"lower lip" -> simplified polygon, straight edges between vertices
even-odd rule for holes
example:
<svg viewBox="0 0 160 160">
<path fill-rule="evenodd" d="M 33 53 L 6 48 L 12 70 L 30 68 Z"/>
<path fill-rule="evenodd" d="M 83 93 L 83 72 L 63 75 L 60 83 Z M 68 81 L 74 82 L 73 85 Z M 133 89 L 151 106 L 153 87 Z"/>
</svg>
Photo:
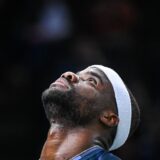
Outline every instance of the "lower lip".
<svg viewBox="0 0 160 160">
<path fill-rule="evenodd" d="M 60 82 L 56 82 L 52 84 L 51 87 L 59 87 L 69 89 L 67 88 L 69 87 L 64 84 Z"/>
</svg>

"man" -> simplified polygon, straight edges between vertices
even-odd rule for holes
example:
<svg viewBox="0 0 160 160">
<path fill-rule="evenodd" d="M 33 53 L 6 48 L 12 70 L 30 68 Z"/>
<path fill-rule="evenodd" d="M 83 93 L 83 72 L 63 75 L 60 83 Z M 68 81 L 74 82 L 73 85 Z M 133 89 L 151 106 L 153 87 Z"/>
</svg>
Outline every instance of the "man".
<svg viewBox="0 0 160 160">
<path fill-rule="evenodd" d="M 109 152 L 118 148 L 124 144 L 129 136 L 132 134 L 137 127 L 139 122 L 139 109 L 135 99 L 118 74 L 113 70 L 107 67 L 100 65 L 93 65 L 77 73 L 70 72 L 66 72 L 46 89 L 42 94 L 42 100 L 46 115 L 51 125 L 48 134 L 47 139 L 44 145 L 41 153 L 40 160 L 111 160 L 118 160 L 119 158 Z"/>
</svg>

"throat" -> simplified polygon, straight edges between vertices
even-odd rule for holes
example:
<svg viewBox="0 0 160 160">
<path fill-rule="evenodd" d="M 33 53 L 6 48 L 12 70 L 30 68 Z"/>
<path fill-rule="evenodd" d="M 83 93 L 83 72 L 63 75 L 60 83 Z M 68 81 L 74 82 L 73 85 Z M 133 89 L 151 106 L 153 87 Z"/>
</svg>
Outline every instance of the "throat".
<svg viewBox="0 0 160 160">
<path fill-rule="evenodd" d="M 47 139 L 43 147 L 41 154 L 40 160 L 66 160 L 71 158 L 90 147 L 93 146 L 93 137 L 91 131 L 85 128 L 81 128 L 67 129 L 63 126 L 56 124 L 52 124 L 48 133 Z"/>
</svg>

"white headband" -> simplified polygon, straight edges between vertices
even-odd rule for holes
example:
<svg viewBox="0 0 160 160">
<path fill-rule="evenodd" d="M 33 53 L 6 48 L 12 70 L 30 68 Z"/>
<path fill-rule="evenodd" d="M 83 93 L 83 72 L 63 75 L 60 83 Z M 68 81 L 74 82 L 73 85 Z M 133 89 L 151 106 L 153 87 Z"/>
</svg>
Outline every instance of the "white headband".
<svg viewBox="0 0 160 160">
<path fill-rule="evenodd" d="M 131 100 L 127 89 L 123 81 L 117 73 L 113 70 L 111 68 L 105 67 L 101 65 L 93 65 L 88 68 L 95 67 L 99 69 L 104 72 L 110 81 L 112 85 L 114 91 L 117 107 L 118 110 L 119 122 L 117 127 L 117 131 L 113 142 L 110 148 L 109 147 L 109 151 L 114 150 L 118 148 L 124 144 L 127 139 L 129 135 L 131 124 L 131 119 L 132 113 L 131 104 Z"/>
</svg>

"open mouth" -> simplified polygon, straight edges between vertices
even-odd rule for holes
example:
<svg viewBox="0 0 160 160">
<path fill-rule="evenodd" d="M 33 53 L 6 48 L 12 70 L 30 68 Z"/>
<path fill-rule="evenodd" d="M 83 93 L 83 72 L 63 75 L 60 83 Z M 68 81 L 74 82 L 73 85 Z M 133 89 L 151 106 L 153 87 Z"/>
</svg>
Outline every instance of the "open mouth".
<svg viewBox="0 0 160 160">
<path fill-rule="evenodd" d="M 68 89 L 70 88 L 68 83 L 64 80 L 60 79 L 57 80 L 49 86 L 51 87 L 49 88 L 53 88 L 57 87 L 61 88 Z"/>
</svg>

